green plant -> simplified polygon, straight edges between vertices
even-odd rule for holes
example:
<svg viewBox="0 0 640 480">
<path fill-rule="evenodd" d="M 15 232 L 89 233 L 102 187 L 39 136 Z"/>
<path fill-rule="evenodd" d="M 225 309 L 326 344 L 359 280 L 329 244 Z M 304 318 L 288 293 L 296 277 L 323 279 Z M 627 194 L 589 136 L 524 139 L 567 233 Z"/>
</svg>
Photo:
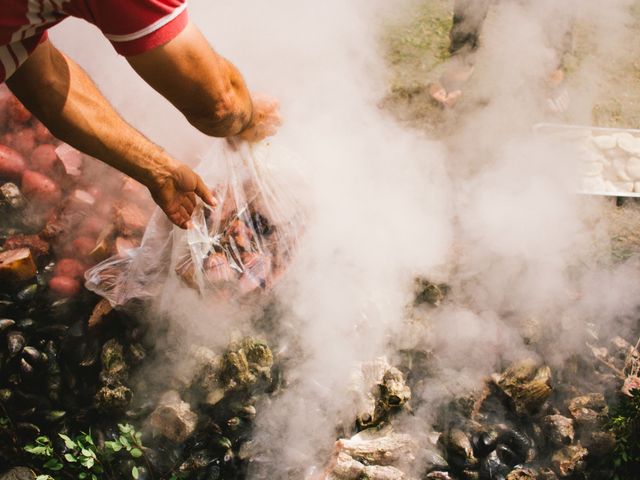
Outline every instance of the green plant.
<svg viewBox="0 0 640 480">
<path fill-rule="evenodd" d="M 36 480 L 58 480 L 59 477 L 74 478 L 81 480 L 98 480 L 119 478 L 114 473 L 113 466 L 115 462 L 128 458 L 138 461 L 144 460 L 141 438 L 141 433 L 136 431 L 134 427 L 130 425 L 118 424 L 119 434 L 115 440 L 104 442 L 104 447 L 97 447 L 90 433 L 82 433 L 74 438 L 64 434 L 58 434 L 64 442 L 66 449 L 64 453 L 58 454 L 53 447 L 51 440 L 46 436 L 41 436 L 36 439 L 34 444 L 27 445 L 24 450 L 35 457 L 42 469 L 50 471 L 50 474 L 39 475 Z M 131 469 L 131 477 L 136 480 L 140 477 L 140 465 L 136 464 Z"/>
<path fill-rule="evenodd" d="M 623 398 L 617 406 L 613 407 L 610 417 L 609 427 L 616 437 L 616 447 L 613 454 L 612 464 L 614 467 L 614 480 L 633 480 L 637 479 L 637 472 L 640 471 L 640 390 L 631 390 L 631 396 Z"/>
</svg>

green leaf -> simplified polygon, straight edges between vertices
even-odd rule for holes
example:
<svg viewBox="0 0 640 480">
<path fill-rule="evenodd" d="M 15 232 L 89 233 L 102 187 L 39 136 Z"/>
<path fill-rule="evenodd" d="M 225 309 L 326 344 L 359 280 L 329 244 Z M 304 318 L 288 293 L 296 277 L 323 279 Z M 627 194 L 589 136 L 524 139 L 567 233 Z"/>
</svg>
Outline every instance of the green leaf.
<svg viewBox="0 0 640 480">
<path fill-rule="evenodd" d="M 90 469 L 94 466 L 95 462 L 96 461 L 92 458 L 83 458 L 85 459 L 81 459 L 80 462 L 85 468 Z"/>
<path fill-rule="evenodd" d="M 55 458 L 50 458 L 43 466 L 44 468 L 55 471 L 61 470 L 63 468 L 63 464 Z"/>
<path fill-rule="evenodd" d="M 52 480 L 54 479 L 50 476 L 45 474 L 46 475 L 38 475 L 35 480 Z"/>
<path fill-rule="evenodd" d="M 114 441 L 105 441 L 104 444 L 107 449 L 116 452 L 120 451 L 122 449 L 122 445 L 118 442 Z"/>
<path fill-rule="evenodd" d="M 113 443 L 112 450 L 115 452 L 119 452 L 123 448 L 121 444 L 117 442 L 114 441 Z"/>
<path fill-rule="evenodd" d="M 134 480 L 137 480 L 139 477 L 139 470 L 137 466 L 134 466 L 132 469 L 131 473 Z"/>
<path fill-rule="evenodd" d="M 128 424 L 118 424 L 118 427 L 121 433 L 126 434 L 131 433 L 133 430 L 133 426 L 132 426 Z"/>
<path fill-rule="evenodd" d="M 72 449 L 76 448 L 77 446 L 76 442 L 74 442 L 71 438 L 66 435 L 62 434 L 59 434 L 59 437 L 63 439 L 64 442 L 66 447 Z"/>
<path fill-rule="evenodd" d="M 130 449 L 131 447 L 131 445 L 127 438 L 123 436 L 120 436 L 119 439 L 120 444 L 124 446 L 125 448 Z"/>
<path fill-rule="evenodd" d="M 72 454 L 70 453 L 66 453 L 64 456 L 65 460 L 66 460 L 71 463 L 73 463 L 77 462 L 77 461 L 76 457 Z"/>
<path fill-rule="evenodd" d="M 30 445 L 24 446 L 24 450 L 29 453 L 36 455 L 45 455 L 47 450 L 47 447 L 42 445 L 38 446 Z"/>
<path fill-rule="evenodd" d="M 91 436 L 87 434 L 87 435 L 84 436 L 84 440 L 89 444 L 95 446 L 94 442 Z"/>
<path fill-rule="evenodd" d="M 141 445 L 142 443 L 141 439 L 142 437 L 142 433 L 140 432 L 136 432 L 134 436 L 135 440 L 136 440 L 137 444 Z"/>
<path fill-rule="evenodd" d="M 140 449 L 136 448 L 134 448 L 129 451 L 130 455 L 134 458 L 139 458 L 141 457 L 143 453 Z"/>
<path fill-rule="evenodd" d="M 95 474 L 91 474 L 91 480 L 98 480 L 97 476 Z"/>
<path fill-rule="evenodd" d="M 95 458 L 95 453 L 91 450 L 84 448 L 81 449 L 81 453 L 84 457 L 91 458 Z"/>
<path fill-rule="evenodd" d="M 84 479 L 88 476 L 88 473 L 86 472 L 80 472 L 78 476 L 79 480 L 83 480 Z"/>
</svg>

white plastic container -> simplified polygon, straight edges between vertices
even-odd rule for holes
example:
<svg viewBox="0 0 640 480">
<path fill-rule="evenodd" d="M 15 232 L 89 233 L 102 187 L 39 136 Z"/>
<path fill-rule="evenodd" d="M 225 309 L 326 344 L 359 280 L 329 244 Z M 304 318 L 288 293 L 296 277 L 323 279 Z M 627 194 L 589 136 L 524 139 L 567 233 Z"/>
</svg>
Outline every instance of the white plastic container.
<svg viewBox="0 0 640 480">
<path fill-rule="evenodd" d="M 619 197 L 640 197 L 640 129 L 623 129 L 548 123 L 541 123 L 534 126 L 534 133 L 574 144 L 581 159 L 579 173 L 579 181 L 578 192 L 583 194 Z"/>
</svg>

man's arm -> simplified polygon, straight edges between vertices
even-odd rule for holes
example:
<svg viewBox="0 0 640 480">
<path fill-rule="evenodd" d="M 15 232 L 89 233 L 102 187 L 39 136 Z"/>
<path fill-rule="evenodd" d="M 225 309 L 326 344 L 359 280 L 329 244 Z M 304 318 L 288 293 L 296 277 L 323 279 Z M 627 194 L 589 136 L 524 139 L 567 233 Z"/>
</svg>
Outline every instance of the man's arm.
<svg viewBox="0 0 640 480">
<path fill-rule="evenodd" d="M 182 112 L 191 124 L 207 135 L 219 137 L 229 137 L 238 136 L 240 140 L 258 141 L 267 136 L 273 135 L 280 124 L 277 102 L 271 99 L 257 97 L 252 100 L 241 75 L 233 65 L 214 51 L 200 32 L 193 24 L 189 23 L 183 31 L 166 44 L 135 56 L 127 57 L 128 62 L 144 80 Z"/>
<path fill-rule="evenodd" d="M 8 86 L 27 108 L 59 139 L 86 153 L 99 159 L 132 177 L 148 187 L 154 199 L 173 222 L 182 227 L 186 227 L 195 206 L 196 195 L 212 205 L 215 201 L 203 182 L 191 169 L 173 159 L 165 152 L 124 121 L 115 111 L 82 69 L 53 46 L 48 40 L 41 44 L 7 82 Z"/>
</svg>

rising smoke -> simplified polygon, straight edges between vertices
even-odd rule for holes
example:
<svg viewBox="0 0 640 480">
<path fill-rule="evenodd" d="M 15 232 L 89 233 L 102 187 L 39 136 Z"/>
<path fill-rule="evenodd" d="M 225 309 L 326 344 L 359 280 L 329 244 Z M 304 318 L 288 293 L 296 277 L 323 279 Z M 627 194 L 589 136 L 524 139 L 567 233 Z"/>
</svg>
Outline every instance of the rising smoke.
<svg viewBox="0 0 640 480">
<path fill-rule="evenodd" d="M 625 38 L 628 2 L 595 0 L 504 2 L 494 8 L 486 24 L 472 84 L 479 102 L 460 120 L 459 131 L 444 143 L 423 138 L 419 132 L 407 131 L 376 106 L 385 89 L 385 68 L 378 34 L 395 10 L 404 12 L 413 2 L 394 2 L 393 8 L 372 0 L 274 1 L 245 0 L 218 4 L 194 0 L 190 14 L 217 50 L 239 66 L 252 90 L 268 92 L 280 98 L 285 123 L 276 141 L 297 153 L 309 186 L 308 192 L 313 208 L 298 259 L 278 292 L 287 309 L 288 336 L 279 341 L 295 350 L 289 369 L 289 389 L 259 411 L 255 441 L 262 454 L 250 473 L 256 478 L 295 478 L 321 467 L 332 449 L 337 423 L 352 421 L 355 412 L 348 395 L 351 372 L 358 363 L 388 353 L 389 345 L 408 347 L 420 345 L 432 349 L 440 361 L 439 377 L 421 393 L 429 406 L 447 395 L 479 386 L 485 376 L 505 362 L 526 356 L 543 356 L 547 362 L 559 362 L 583 347 L 587 322 L 601 328 L 633 313 L 639 288 L 626 279 L 634 272 L 628 265 L 618 270 L 589 261 L 608 227 L 600 204 L 571 194 L 576 157 L 530 133 L 533 124 L 545 119 L 545 79 L 558 63 L 557 44 L 571 25 L 587 25 L 593 50 L 569 80 L 577 87 L 570 110 L 572 120 L 585 123 L 598 90 L 599 64 Z M 74 42 L 79 24 L 64 25 L 54 39 L 85 66 L 127 119 L 180 158 L 191 163 L 210 144 L 179 118 L 179 114 L 141 84 L 105 43 L 95 47 L 105 55 L 85 55 Z M 212 312 L 188 292 L 178 299 L 174 318 L 186 331 L 184 341 L 207 338 L 210 346 L 221 347 L 239 325 L 228 312 Z M 451 283 L 456 303 L 408 330 L 405 317 L 412 278 L 416 273 Z M 525 345 L 519 331 L 530 320 L 552 341 Z M 415 413 L 412 429 L 424 429 L 432 414 L 427 407 Z"/>
</svg>

